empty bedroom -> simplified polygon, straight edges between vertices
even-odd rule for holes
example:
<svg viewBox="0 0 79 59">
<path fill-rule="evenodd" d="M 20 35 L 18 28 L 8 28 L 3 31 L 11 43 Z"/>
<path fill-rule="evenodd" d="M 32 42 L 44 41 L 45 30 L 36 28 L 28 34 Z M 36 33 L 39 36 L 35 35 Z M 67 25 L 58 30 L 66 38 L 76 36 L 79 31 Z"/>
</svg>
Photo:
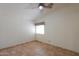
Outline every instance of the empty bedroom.
<svg viewBox="0 0 79 59">
<path fill-rule="evenodd" d="M 0 3 L 0 56 L 79 56 L 79 3 Z"/>
</svg>

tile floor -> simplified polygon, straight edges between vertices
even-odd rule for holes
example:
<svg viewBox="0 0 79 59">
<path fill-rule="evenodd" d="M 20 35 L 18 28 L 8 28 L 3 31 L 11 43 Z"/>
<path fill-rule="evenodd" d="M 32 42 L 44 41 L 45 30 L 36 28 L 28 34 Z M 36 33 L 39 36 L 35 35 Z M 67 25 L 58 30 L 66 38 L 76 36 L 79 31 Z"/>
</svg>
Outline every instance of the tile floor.
<svg viewBox="0 0 79 59">
<path fill-rule="evenodd" d="M 0 56 L 79 56 L 79 54 L 68 50 L 64 49 L 54 46 L 44 43 L 37 41 L 32 41 L 27 43 L 26 43 L 18 45 L 17 45 L 13 47 L 2 49 L 0 51 Z"/>
</svg>

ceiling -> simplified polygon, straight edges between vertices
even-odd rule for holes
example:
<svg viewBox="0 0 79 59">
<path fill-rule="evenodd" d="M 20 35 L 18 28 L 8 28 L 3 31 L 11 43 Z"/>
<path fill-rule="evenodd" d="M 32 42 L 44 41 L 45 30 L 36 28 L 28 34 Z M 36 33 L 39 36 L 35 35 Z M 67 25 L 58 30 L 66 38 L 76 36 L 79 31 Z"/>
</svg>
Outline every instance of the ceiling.
<svg viewBox="0 0 79 59">
<path fill-rule="evenodd" d="M 15 7 L 25 9 L 32 9 L 37 7 L 38 5 L 38 3 L 0 3 L 0 9 L 2 7 L 3 8 L 7 7 L 10 8 L 8 7 L 12 8 Z"/>
<path fill-rule="evenodd" d="M 38 7 L 38 3 L 0 3 L 0 13 L 5 14 L 5 13 L 8 14 L 13 14 L 13 12 L 19 12 L 17 13 L 22 14 L 22 17 L 23 15 L 25 19 L 28 20 L 33 20 L 34 19 L 41 13 Z"/>
<path fill-rule="evenodd" d="M 47 9 L 45 9 L 42 11 L 38 8 L 38 3 L 0 3 L 0 10 L 7 12 L 13 11 L 16 10 L 14 11 L 18 10 L 20 13 L 20 10 L 23 14 L 24 12 L 24 18 L 27 19 L 32 20 L 36 18 L 42 16 L 40 15 L 44 13 L 43 12 L 48 13 L 46 12 L 50 13 L 48 11 L 44 11 Z M 64 3 L 63 4 L 57 3 L 59 4 L 55 3 L 53 6 L 53 9 L 52 7 L 51 11 L 57 8 L 57 9 L 60 8 L 71 6 L 79 6 L 79 4 L 70 4 L 66 3 L 68 4 Z M 50 10 L 50 9 L 49 8 L 49 10 Z M 46 14 L 44 14 L 44 15 L 45 15 Z"/>
</svg>

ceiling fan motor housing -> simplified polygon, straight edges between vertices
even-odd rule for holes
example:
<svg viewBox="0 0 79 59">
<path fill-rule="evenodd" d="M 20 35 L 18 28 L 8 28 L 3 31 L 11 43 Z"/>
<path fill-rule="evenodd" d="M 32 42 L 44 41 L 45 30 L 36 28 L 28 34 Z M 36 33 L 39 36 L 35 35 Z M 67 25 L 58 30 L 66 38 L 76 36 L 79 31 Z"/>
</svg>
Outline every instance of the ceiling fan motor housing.
<svg viewBox="0 0 79 59">
<path fill-rule="evenodd" d="M 52 8 L 53 3 L 40 3 L 39 6 L 42 6 L 46 8 Z"/>
</svg>

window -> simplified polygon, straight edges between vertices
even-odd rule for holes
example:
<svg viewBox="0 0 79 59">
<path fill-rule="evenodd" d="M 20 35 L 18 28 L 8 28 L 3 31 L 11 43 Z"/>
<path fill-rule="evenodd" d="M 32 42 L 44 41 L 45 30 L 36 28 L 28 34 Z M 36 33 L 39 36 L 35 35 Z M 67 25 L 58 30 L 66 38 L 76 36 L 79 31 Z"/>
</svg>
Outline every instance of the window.
<svg viewBox="0 0 79 59">
<path fill-rule="evenodd" d="M 40 22 L 42 23 L 38 23 L 34 26 L 36 26 L 35 30 L 36 28 L 36 34 L 44 34 L 44 25 L 45 27 L 44 22 Z"/>
</svg>

